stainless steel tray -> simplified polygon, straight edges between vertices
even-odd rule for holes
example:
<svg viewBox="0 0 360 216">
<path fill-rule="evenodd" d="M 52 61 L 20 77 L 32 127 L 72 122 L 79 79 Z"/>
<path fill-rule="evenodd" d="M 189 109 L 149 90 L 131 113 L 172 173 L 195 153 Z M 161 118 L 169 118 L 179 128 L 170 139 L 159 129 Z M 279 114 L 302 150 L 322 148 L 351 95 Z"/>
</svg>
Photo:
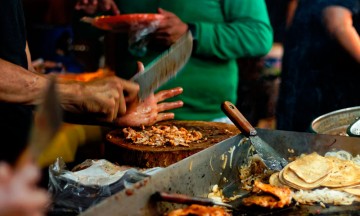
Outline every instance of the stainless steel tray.
<svg viewBox="0 0 360 216">
<path fill-rule="evenodd" d="M 193 155 L 162 170 L 151 177 L 140 182 L 130 188 L 120 192 L 106 199 L 102 202 L 82 213 L 81 216 L 86 216 L 105 215 L 109 216 L 128 215 L 162 215 L 166 212 L 175 208 L 181 207 L 181 205 L 154 201 L 150 196 L 157 191 L 161 191 L 206 197 L 213 185 L 220 184 L 228 178 L 239 175 L 231 170 L 240 163 L 249 148 L 249 144 L 238 145 L 245 138 L 239 134 Z M 266 142 L 278 150 L 281 155 L 286 158 L 303 153 L 307 153 L 315 151 L 322 154 L 332 149 L 341 149 L 351 152 L 353 155 L 360 154 L 360 139 L 352 137 L 336 136 L 306 133 L 278 131 L 273 133 L 266 130 L 258 129 L 258 132 Z M 304 205 L 297 207 L 293 205 L 289 207 L 281 209 L 268 209 L 256 207 L 249 208 L 240 206 L 241 211 L 233 213 L 236 215 L 304 215 L 315 214 L 338 215 L 359 215 L 360 209 L 360 203 L 355 203 L 350 206 L 329 206 L 329 208 L 323 208 L 319 205 L 308 206 Z M 295 153 L 290 153 L 287 149 L 293 149 Z M 234 150 L 233 157 L 231 160 L 231 150 Z M 293 138 L 298 136 L 298 140 Z"/>
</svg>

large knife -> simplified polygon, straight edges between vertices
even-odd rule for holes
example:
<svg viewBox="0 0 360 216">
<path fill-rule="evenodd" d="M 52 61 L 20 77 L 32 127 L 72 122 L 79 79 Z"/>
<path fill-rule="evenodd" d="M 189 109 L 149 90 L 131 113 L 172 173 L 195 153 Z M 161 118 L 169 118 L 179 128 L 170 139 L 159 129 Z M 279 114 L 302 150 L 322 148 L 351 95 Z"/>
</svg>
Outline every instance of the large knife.
<svg viewBox="0 0 360 216">
<path fill-rule="evenodd" d="M 171 78 L 175 76 L 185 65 L 189 59 L 191 55 L 193 44 L 193 39 L 190 31 L 185 34 L 173 44 L 172 44 L 170 48 L 165 51 L 157 58 L 148 65 L 143 72 L 138 73 L 130 79 L 135 82 L 137 82 L 140 86 L 140 90 L 138 94 L 140 100 L 143 100 L 147 97 L 163 84 Z"/>
<path fill-rule="evenodd" d="M 61 125 L 62 121 L 62 110 L 60 106 L 59 97 L 56 90 L 56 77 L 52 76 L 49 81 L 48 86 L 44 91 L 44 95 L 43 102 L 37 107 L 33 124 L 31 130 L 27 148 L 25 150 L 20 156 L 16 163 L 16 167 L 20 167 L 28 161 L 32 161 L 37 162 L 39 157 L 47 147 L 50 143 L 58 131 Z"/>
</svg>

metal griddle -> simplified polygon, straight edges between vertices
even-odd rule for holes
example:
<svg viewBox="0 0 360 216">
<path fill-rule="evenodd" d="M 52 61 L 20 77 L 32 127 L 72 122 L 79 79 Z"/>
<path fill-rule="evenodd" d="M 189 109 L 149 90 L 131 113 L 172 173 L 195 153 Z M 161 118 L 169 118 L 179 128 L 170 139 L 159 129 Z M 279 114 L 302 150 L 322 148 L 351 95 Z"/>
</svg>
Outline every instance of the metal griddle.
<svg viewBox="0 0 360 216">
<path fill-rule="evenodd" d="M 162 215 L 166 212 L 184 206 L 179 204 L 172 204 L 165 202 L 157 202 L 150 196 L 157 191 L 186 194 L 192 196 L 206 197 L 213 185 L 220 184 L 228 179 L 234 179 L 234 176 L 228 175 L 238 175 L 238 173 L 230 172 L 236 164 L 242 161 L 245 153 L 250 147 L 249 142 L 243 142 L 245 137 L 239 134 L 193 155 L 162 170 L 151 177 L 140 182 L 134 186 L 118 193 L 106 199 L 97 205 L 90 208 L 80 215 L 85 216 L 105 215 L 109 216 L 128 215 Z M 258 135 L 278 151 L 280 155 L 286 158 L 315 151 L 322 155 L 326 152 L 335 149 L 348 151 L 354 155 L 360 154 L 360 139 L 352 137 L 336 136 L 294 132 L 258 129 Z M 310 206 L 306 205 L 297 206 L 293 205 L 282 209 L 272 209 L 257 207 L 249 207 L 239 206 L 240 212 L 234 212 L 234 215 L 306 215 L 313 214 L 336 215 L 359 215 L 360 211 L 360 203 L 356 202 L 352 205 L 348 206 L 329 206 L 329 208 L 323 208 L 319 205 Z M 235 149 L 232 160 L 230 160 L 230 151 L 235 145 Z M 293 149 L 295 153 L 290 153 L 287 149 Z M 228 160 L 222 160 L 227 156 Z"/>
</svg>

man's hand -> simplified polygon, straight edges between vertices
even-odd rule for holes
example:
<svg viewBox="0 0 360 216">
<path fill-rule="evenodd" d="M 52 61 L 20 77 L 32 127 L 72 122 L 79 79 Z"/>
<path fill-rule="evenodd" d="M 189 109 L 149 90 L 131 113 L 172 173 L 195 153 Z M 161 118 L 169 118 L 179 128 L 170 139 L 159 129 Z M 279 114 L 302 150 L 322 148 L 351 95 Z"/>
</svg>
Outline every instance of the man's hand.
<svg viewBox="0 0 360 216">
<path fill-rule="evenodd" d="M 180 18 L 175 15 L 175 14 L 165 10 L 159 8 L 158 10 L 159 14 L 160 14 L 164 15 L 164 19 L 161 20 L 158 28 L 156 32 L 155 33 L 155 38 L 161 43 L 166 45 L 170 45 L 177 41 L 183 34 L 185 34 L 188 29 L 188 25 L 186 23 L 182 22 Z"/>
<path fill-rule="evenodd" d="M 125 115 L 115 120 L 114 123 L 119 126 L 137 126 L 146 125 L 144 126 L 152 125 L 160 121 L 172 119 L 174 118 L 174 113 L 168 112 L 163 112 L 173 109 L 178 108 L 183 106 L 183 101 L 167 102 L 161 102 L 169 98 L 171 98 L 182 93 L 183 89 L 179 87 L 168 90 L 159 91 L 156 95 L 152 94 L 146 99 L 142 102 L 133 106 L 131 106 Z"/>
<path fill-rule="evenodd" d="M 99 10 L 102 11 L 112 11 L 114 15 L 120 14 L 120 10 L 118 8 L 116 4 L 113 0 L 78 0 L 75 6 L 75 9 L 79 10 L 83 10 L 88 13 L 91 14 L 92 14 Z"/>
<path fill-rule="evenodd" d="M 119 78 L 115 76 L 111 76 L 87 82 L 66 83 L 63 85 L 70 85 L 66 88 L 61 89 L 71 89 L 67 92 L 62 94 L 63 102 L 62 100 L 62 105 L 65 111 L 72 113 L 76 113 L 88 116 L 88 120 L 92 120 L 102 122 L 111 122 L 119 116 L 124 115 L 127 111 L 126 104 L 137 100 L 137 96 L 139 89 L 139 85 L 135 83 Z M 79 86 L 81 87 L 72 89 L 71 85 Z"/>
<path fill-rule="evenodd" d="M 36 216 L 45 215 L 46 209 L 50 203 L 50 197 L 45 190 L 38 188 L 36 184 L 40 176 L 40 172 L 37 167 L 33 164 L 29 163 L 17 170 L 12 169 L 9 165 L 3 162 L 0 162 L 0 215 L 23 215 Z"/>
</svg>

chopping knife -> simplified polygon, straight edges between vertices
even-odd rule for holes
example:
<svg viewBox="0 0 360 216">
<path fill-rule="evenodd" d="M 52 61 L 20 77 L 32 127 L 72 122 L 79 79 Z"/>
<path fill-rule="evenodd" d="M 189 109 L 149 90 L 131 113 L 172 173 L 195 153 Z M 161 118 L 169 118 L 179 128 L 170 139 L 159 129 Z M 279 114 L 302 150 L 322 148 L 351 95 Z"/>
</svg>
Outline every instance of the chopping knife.
<svg viewBox="0 0 360 216">
<path fill-rule="evenodd" d="M 130 79 L 135 82 L 137 82 L 140 86 L 140 90 L 138 94 L 140 100 L 143 100 L 152 93 L 159 87 L 171 78 L 175 76 L 185 65 L 189 59 L 191 55 L 193 44 L 193 39 L 190 31 L 185 34 L 173 44 L 172 44 L 170 48 L 165 51 L 157 58 L 148 65 L 143 72 L 138 73 Z"/>
<path fill-rule="evenodd" d="M 164 201 L 173 203 L 184 204 L 189 204 L 189 205 L 193 204 L 197 204 L 201 205 L 210 206 L 216 205 L 226 207 L 232 209 L 237 210 L 236 208 L 229 204 L 211 199 L 209 198 L 199 197 L 195 197 L 182 194 L 171 193 L 161 192 L 157 192 L 153 194 L 152 198 L 157 201 Z"/>
<path fill-rule="evenodd" d="M 287 160 L 280 156 L 278 152 L 274 150 L 271 146 L 258 136 L 256 129 L 252 126 L 236 107 L 235 105 L 228 101 L 222 102 L 222 108 L 223 112 L 227 115 L 243 134 L 249 138 L 257 153 L 269 169 L 279 171 L 287 165 Z"/>
<path fill-rule="evenodd" d="M 51 76 L 45 93 L 43 102 L 37 107 L 34 122 L 31 129 L 29 142 L 27 147 L 25 151 L 20 156 L 16 163 L 16 167 L 20 167 L 28 161 L 32 160 L 36 162 L 41 154 L 51 142 L 58 130 L 62 122 L 62 111 L 60 105 L 58 96 L 56 90 L 56 76 Z"/>
</svg>

